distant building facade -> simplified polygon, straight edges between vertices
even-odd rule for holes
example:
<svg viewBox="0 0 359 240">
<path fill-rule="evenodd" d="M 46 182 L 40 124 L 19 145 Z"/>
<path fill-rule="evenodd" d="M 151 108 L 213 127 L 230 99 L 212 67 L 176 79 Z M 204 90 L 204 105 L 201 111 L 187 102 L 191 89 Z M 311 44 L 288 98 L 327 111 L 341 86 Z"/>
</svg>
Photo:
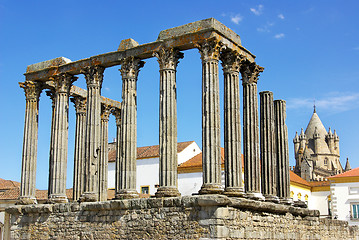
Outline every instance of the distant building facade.
<svg viewBox="0 0 359 240">
<path fill-rule="evenodd" d="M 330 128 L 327 132 L 314 107 L 314 111 L 312 116 L 304 133 L 303 128 L 299 136 L 297 132 L 293 140 L 296 163 L 294 170 L 295 173 L 308 181 L 322 181 L 327 179 L 328 177 L 342 173 L 344 171 L 340 161 L 339 138 L 335 130 L 332 132 Z"/>
</svg>

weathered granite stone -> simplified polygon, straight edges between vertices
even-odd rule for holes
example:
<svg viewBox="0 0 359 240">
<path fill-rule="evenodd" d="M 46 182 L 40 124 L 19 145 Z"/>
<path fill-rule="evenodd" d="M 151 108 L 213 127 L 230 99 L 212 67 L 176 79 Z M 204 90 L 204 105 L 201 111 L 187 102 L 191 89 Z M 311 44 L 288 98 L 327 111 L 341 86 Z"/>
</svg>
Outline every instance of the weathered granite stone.
<svg viewBox="0 0 359 240">
<path fill-rule="evenodd" d="M 358 227 L 348 226 L 347 222 L 343 221 L 326 219 L 319 219 L 319 212 L 285 205 L 240 198 L 230 198 L 218 195 L 202 195 L 163 199 L 141 199 L 115 200 L 107 202 L 87 203 L 71 203 L 48 205 L 15 206 L 6 209 L 6 213 L 11 215 L 10 239 L 334 239 L 357 239 L 359 235 Z M 186 207 L 184 203 L 193 200 L 193 207 Z M 118 203 L 127 205 L 126 209 L 118 209 Z M 150 207 L 151 203 L 157 203 L 156 207 Z"/>
<path fill-rule="evenodd" d="M 126 39 L 122 40 L 117 51 L 124 51 L 135 47 L 139 45 L 138 42 L 137 43 L 134 39 L 128 38 L 130 39 Z"/>
</svg>

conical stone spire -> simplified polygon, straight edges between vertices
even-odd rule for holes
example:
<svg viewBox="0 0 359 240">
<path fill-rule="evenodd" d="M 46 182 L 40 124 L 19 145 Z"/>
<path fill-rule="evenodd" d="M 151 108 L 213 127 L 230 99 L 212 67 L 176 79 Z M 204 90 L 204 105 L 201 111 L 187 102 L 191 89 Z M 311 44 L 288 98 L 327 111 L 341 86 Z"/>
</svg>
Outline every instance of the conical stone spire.
<svg viewBox="0 0 359 240">
<path fill-rule="evenodd" d="M 344 171 L 346 172 L 352 169 L 349 162 L 349 160 L 347 157 L 346 161 L 345 170 Z"/>
</svg>

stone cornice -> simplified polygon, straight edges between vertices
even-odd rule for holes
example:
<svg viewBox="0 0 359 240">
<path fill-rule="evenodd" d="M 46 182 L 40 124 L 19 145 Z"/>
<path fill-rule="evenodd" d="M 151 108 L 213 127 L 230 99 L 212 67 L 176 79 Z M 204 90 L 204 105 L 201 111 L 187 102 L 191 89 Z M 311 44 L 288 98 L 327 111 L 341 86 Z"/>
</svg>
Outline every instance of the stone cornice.
<svg viewBox="0 0 359 240">
<path fill-rule="evenodd" d="M 62 73 L 68 73 L 74 75 L 80 74 L 82 69 L 87 66 L 100 65 L 106 68 L 118 65 L 126 57 L 132 56 L 141 59 L 145 59 L 153 57 L 153 53 L 159 49 L 163 45 L 170 48 L 174 48 L 182 51 L 195 48 L 195 45 L 209 39 L 216 39 L 221 42 L 221 44 L 237 52 L 251 62 L 254 62 L 255 56 L 243 47 L 241 45 L 239 36 L 231 30 L 218 21 L 212 18 L 211 18 L 178 27 L 162 31 L 157 41 L 136 46 L 132 48 L 121 51 L 116 51 L 98 55 L 72 62 L 68 59 L 60 61 L 55 61 L 51 60 L 45 61 L 47 64 L 38 63 L 28 66 L 28 70 L 25 74 L 27 80 L 46 81 L 52 76 Z"/>
</svg>

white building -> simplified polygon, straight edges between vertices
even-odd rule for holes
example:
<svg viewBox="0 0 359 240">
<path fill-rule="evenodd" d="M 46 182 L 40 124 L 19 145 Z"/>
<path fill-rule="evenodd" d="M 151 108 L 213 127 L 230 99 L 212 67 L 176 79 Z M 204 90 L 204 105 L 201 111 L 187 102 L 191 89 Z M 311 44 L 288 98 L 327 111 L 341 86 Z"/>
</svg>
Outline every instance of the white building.
<svg viewBox="0 0 359 240">
<path fill-rule="evenodd" d="M 342 220 L 348 221 L 350 225 L 359 225 L 359 168 L 356 168 L 349 171 L 328 178 L 330 182 L 330 188 L 332 204 L 332 213 L 333 217 Z"/>
<path fill-rule="evenodd" d="M 147 194 L 154 195 L 156 192 L 159 185 L 159 144 L 154 146 L 138 147 L 137 150 L 137 170 L 136 189 L 139 193 L 143 194 Z M 201 151 L 197 144 L 193 140 L 188 142 L 182 142 L 177 145 L 178 164 L 185 162 L 201 152 Z M 115 189 L 115 166 L 116 154 L 115 143 L 110 143 L 109 146 L 110 150 L 109 151 L 108 178 L 108 189 Z M 178 184 L 180 187 L 182 184 L 180 178 Z M 182 196 L 184 194 L 181 192 Z"/>
</svg>

